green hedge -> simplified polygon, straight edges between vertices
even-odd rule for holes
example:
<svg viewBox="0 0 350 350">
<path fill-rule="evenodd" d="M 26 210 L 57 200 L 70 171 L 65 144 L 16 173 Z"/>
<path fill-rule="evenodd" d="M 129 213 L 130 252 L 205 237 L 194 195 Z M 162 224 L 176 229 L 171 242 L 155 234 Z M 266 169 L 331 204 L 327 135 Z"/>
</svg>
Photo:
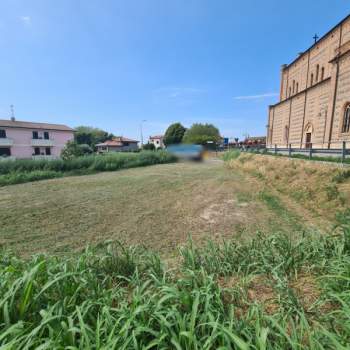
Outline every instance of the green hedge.
<svg viewBox="0 0 350 350">
<path fill-rule="evenodd" d="M 105 171 L 112 171 L 129 168 L 138 167 L 156 164 L 169 163 L 177 160 L 174 156 L 165 151 L 160 151 L 156 152 L 150 151 L 144 151 L 137 153 L 112 153 L 104 155 L 91 155 L 68 160 L 56 159 L 58 160 L 17 160 L 13 161 L 9 160 L 0 162 L 0 186 L 27 182 L 70 175 L 82 175 Z"/>
</svg>

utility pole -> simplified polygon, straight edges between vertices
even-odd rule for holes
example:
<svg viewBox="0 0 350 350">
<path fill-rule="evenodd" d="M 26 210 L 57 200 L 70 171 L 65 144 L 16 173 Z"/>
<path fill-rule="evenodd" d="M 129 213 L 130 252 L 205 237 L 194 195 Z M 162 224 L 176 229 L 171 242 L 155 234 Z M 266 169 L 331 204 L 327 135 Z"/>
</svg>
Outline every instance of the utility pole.
<svg viewBox="0 0 350 350">
<path fill-rule="evenodd" d="M 141 143 L 141 149 L 143 145 L 143 123 L 147 121 L 146 120 L 142 120 L 140 124 L 140 129 Z"/>
</svg>

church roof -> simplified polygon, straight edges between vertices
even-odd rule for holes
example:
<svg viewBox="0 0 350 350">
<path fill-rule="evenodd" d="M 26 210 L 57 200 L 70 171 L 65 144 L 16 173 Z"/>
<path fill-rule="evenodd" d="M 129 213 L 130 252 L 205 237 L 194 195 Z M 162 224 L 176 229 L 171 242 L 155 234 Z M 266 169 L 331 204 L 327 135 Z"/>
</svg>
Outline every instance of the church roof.
<svg viewBox="0 0 350 350">
<path fill-rule="evenodd" d="M 333 27 L 317 41 L 306 50 L 299 55 L 299 56 L 286 66 L 286 69 L 293 65 L 293 64 L 299 60 L 302 56 L 310 51 L 322 41 L 326 38 L 336 29 L 340 26 L 346 21 L 350 18 L 350 14 L 347 16 L 337 24 Z"/>
</svg>

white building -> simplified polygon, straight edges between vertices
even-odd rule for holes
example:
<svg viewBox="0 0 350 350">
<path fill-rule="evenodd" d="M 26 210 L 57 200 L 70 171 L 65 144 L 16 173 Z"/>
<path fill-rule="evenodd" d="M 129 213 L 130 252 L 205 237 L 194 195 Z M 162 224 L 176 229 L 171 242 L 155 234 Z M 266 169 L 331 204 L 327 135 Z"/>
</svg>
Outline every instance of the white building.
<svg viewBox="0 0 350 350">
<path fill-rule="evenodd" d="M 164 136 L 162 135 L 158 135 L 154 136 L 150 136 L 149 139 L 149 143 L 154 145 L 156 149 L 160 148 L 164 148 L 165 146 L 163 140 Z"/>
</svg>

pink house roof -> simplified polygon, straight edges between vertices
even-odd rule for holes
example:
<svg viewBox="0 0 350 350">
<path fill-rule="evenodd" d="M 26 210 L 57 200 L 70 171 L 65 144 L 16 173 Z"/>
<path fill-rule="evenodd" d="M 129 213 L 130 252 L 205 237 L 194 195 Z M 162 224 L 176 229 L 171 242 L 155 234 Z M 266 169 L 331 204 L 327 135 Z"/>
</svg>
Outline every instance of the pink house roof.
<svg viewBox="0 0 350 350">
<path fill-rule="evenodd" d="M 156 136 L 151 136 L 148 138 L 153 139 L 161 139 L 165 137 L 162 135 L 154 135 Z"/>
<path fill-rule="evenodd" d="M 75 130 L 65 125 L 59 124 L 40 123 L 32 122 L 31 122 L 7 120 L 0 120 L 0 127 L 19 128 L 25 128 L 41 130 L 52 130 L 65 131 L 69 131 L 73 132 Z"/>
</svg>

